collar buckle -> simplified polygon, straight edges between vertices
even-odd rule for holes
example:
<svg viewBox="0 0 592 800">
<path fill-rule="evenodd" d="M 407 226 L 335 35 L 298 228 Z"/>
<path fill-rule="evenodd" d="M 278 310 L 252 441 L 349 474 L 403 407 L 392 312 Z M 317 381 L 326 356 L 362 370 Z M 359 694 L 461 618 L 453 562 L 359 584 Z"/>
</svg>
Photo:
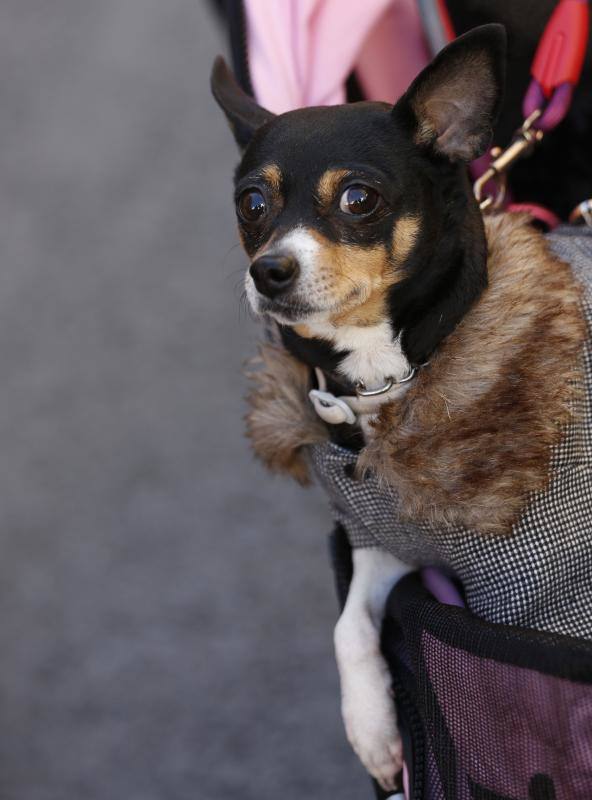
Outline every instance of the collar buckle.
<svg viewBox="0 0 592 800">
<path fill-rule="evenodd" d="M 359 397 L 376 397 L 387 393 L 396 385 L 404 384 L 412 380 L 415 376 L 418 367 L 412 366 L 408 374 L 397 382 L 392 376 L 387 377 L 384 385 L 383 386 L 373 390 L 368 390 L 362 380 L 356 381 L 354 385 L 356 394 Z"/>
<path fill-rule="evenodd" d="M 384 384 L 379 388 L 371 390 L 367 389 L 363 381 L 359 379 L 354 385 L 355 395 L 338 397 L 327 391 L 327 381 L 324 373 L 319 367 L 315 368 L 318 385 L 318 389 L 309 390 L 309 397 L 316 412 L 321 419 L 330 424 L 353 424 L 357 422 L 359 417 L 377 413 L 382 404 L 389 401 L 389 393 L 399 386 L 410 382 L 416 375 L 419 366 L 411 366 L 408 374 L 398 381 L 391 376 L 387 377 Z"/>
</svg>

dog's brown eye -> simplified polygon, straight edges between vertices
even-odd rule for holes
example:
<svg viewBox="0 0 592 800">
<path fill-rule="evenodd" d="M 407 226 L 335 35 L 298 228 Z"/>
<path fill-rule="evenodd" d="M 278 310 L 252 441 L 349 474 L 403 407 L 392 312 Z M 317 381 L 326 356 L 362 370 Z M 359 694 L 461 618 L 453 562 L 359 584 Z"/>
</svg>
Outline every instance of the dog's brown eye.
<svg viewBox="0 0 592 800">
<path fill-rule="evenodd" d="M 339 207 L 341 211 L 347 214 L 360 216 L 369 214 L 377 207 L 380 197 L 378 193 L 370 187 L 362 185 L 354 185 L 347 188 L 343 193 L 341 197 Z"/>
<path fill-rule="evenodd" d="M 267 212 L 267 207 L 265 199 L 262 193 L 258 190 L 254 189 L 250 189 L 245 191 L 240 197 L 238 203 L 238 211 L 241 218 L 248 222 L 255 222 L 260 220 Z"/>
</svg>

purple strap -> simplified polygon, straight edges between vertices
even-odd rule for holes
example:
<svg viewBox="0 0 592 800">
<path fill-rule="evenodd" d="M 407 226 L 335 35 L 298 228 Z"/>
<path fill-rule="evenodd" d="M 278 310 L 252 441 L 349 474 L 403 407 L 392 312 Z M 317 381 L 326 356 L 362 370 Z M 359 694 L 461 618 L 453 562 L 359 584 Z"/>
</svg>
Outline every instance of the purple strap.
<svg viewBox="0 0 592 800">
<path fill-rule="evenodd" d="M 451 580 L 441 571 L 432 567 L 426 567 L 421 570 L 422 578 L 424 585 L 437 600 L 442 603 L 464 608 L 465 604 L 458 590 Z"/>
<path fill-rule="evenodd" d="M 523 101 L 523 113 L 526 119 L 538 109 L 544 109 L 542 116 L 533 122 L 533 127 L 546 132 L 556 127 L 566 115 L 570 107 L 574 86 L 568 82 L 557 86 L 545 108 L 545 97 L 541 86 L 534 78 L 530 84 Z"/>
</svg>

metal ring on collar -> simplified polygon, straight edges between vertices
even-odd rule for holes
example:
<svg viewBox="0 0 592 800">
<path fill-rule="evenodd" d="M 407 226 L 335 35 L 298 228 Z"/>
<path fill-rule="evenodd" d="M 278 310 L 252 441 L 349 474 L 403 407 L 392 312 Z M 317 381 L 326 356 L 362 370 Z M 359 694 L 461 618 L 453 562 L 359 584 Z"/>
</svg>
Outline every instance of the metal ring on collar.
<svg viewBox="0 0 592 800">
<path fill-rule="evenodd" d="M 408 375 L 396 382 L 392 377 L 387 378 L 386 383 L 380 388 L 373 390 L 367 390 L 363 381 L 362 380 L 358 380 L 355 385 L 355 389 L 357 397 L 372 397 L 379 396 L 386 393 L 391 390 L 393 386 L 406 383 L 413 379 L 418 368 L 412 367 Z"/>
</svg>

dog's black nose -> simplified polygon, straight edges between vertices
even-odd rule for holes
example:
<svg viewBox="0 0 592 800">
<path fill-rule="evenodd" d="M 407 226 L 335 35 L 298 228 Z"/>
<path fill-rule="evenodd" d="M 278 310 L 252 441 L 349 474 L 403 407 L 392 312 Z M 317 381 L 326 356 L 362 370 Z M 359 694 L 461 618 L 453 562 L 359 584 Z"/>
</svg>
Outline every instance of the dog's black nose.
<svg viewBox="0 0 592 800">
<path fill-rule="evenodd" d="M 258 291 L 271 299 L 284 292 L 292 286 L 298 274 L 298 263 L 293 257 L 286 255 L 264 255 L 255 260 L 251 265 L 249 270 Z"/>
</svg>

